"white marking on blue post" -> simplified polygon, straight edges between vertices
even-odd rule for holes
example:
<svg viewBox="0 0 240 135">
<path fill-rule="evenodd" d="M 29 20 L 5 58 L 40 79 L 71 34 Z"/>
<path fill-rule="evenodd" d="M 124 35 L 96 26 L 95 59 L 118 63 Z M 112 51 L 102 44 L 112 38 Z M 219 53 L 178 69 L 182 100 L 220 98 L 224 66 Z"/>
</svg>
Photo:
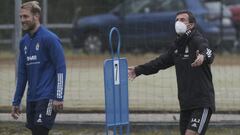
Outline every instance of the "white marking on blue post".
<svg viewBox="0 0 240 135">
<path fill-rule="evenodd" d="M 113 64 L 114 68 L 114 83 L 115 85 L 119 85 L 120 84 L 120 80 L 119 69 L 119 60 L 114 60 L 114 64 L 113 62 L 114 66 Z"/>
</svg>

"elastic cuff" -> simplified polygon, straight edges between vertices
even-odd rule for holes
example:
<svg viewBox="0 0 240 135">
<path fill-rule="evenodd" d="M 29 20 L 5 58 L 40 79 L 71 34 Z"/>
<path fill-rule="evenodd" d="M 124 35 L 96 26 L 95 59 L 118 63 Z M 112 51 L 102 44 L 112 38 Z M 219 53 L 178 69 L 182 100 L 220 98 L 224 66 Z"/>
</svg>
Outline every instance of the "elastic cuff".
<svg viewBox="0 0 240 135">
<path fill-rule="evenodd" d="M 138 67 L 136 67 L 135 66 L 134 71 L 136 75 L 137 76 L 141 75 L 141 69 L 138 65 Z"/>
</svg>

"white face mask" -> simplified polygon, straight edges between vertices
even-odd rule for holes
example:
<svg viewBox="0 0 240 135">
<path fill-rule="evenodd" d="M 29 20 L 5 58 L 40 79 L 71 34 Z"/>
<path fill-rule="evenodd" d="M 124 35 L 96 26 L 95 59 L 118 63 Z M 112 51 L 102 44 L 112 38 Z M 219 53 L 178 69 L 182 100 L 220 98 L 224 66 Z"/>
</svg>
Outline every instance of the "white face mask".
<svg viewBox="0 0 240 135">
<path fill-rule="evenodd" d="M 175 30 L 177 34 L 182 34 L 186 33 L 187 29 L 187 27 L 184 23 L 180 21 L 176 21 L 175 26 Z"/>
</svg>

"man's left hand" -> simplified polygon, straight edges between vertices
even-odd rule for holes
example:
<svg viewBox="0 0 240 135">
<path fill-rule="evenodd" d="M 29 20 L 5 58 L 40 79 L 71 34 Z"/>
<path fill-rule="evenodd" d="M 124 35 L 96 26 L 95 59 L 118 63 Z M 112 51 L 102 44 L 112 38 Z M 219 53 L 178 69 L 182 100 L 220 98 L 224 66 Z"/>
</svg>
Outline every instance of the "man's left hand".
<svg viewBox="0 0 240 135">
<path fill-rule="evenodd" d="M 57 112 L 61 111 L 62 109 L 63 111 L 63 101 L 59 101 L 55 100 L 53 102 L 53 110 Z"/>
<path fill-rule="evenodd" d="M 192 67 L 196 67 L 202 65 L 204 60 L 204 55 L 200 54 L 198 49 L 196 52 L 196 59 L 191 65 Z"/>
</svg>

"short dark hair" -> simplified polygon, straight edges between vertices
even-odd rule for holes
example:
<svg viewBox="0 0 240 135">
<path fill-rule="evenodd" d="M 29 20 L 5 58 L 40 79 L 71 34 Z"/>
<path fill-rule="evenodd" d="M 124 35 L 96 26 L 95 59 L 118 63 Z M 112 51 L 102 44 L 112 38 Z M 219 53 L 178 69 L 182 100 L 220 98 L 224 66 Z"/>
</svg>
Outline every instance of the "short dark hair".
<svg viewBox="0 0 240 135">
<path fill-rule="evenodd" d="M 182 10 L 178 12 L 177 11 L 176 16 L 177 16 L 181 14 L 188 14 L 190 24 L 191 23 L 192 23 L 196 24 L 196 20 L 193 14 L 191 14 L 193 13 L 187 10 Z"/>
</svg>

